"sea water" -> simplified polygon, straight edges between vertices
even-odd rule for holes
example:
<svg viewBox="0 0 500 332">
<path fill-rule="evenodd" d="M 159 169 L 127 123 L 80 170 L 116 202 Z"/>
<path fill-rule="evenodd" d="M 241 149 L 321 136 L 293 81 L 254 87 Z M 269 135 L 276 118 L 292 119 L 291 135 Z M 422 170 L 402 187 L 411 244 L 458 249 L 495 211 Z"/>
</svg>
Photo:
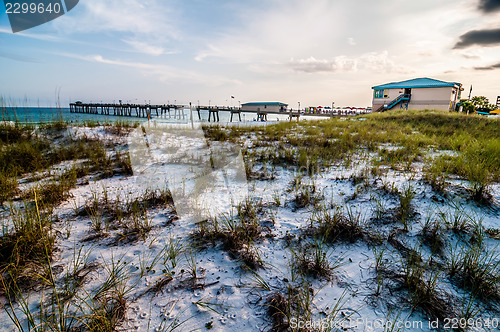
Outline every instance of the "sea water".
<svg viewBox="0 0 500 332">
<path fill-rule="evenodd" d="M 12 122 L 32 124 L 48 123 L 60 121 L 77 124 L 87 122 L 105 123 L 124 122 L 145 122 L 148 118 L 132 116 L 122 116 L 80 113 L 71 113 L 69 108 L 41 107 L 0 107 L 0 121 L 5 122 Z M 166 114 L 158 116 L 153 109 L 151 116 L 151 120 L 168 123 L 186 123 L 191 121 L 200 122 L 198 115 L 195 109 L 191 110 L 188 108 L 177 111 L 177 116 L 173 110 Z M 288 114 L 268 114 L 267 118 L 269 122 L 283 121 L 288 120 Z M 242 122 L 257 122 L 257 115 L 254 113 L 245 113 L 241 112 L 241 118 Z M 226 123 L 230 122 L 230 112 L 220 110 L 219 115 L 220 123 Z M 200 110 L 201 122 L 208 122 L 208 111 Z M 301 116 L 301 119 L 324 119 L 324 117 L 308 116 Z M 239 122 L 238 114 L 233 114 L 233 122 Z M 211 121 L 214 121 L 212 117 Z"/>
</svg>

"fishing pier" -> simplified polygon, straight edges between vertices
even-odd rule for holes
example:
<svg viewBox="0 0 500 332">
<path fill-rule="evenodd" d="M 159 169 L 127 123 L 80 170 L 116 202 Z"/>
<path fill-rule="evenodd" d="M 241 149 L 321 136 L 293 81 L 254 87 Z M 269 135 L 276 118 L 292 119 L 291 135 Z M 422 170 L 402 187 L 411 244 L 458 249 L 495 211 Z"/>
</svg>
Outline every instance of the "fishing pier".
<svg viewBox="0 0 500 332">
<path fill-rule="evenodd" d="M 241 117 L 241 113 L 252 113 L 257 115 L 257 121 L 267 121 L 268 114 L 275 114 L 288 115 L 289 119 L 297 118 L 299 120 L 301 112 L 291 110 L 283 112 L 273 111 L 260 111 L 244 110 L 240 107 L 204 106 L 180 105 L 167 104 L 161 105 L 144 104 L 88 103 L 76 102 L 70 104 L 70 113 L 79 113 L 122 116 L 146 118 L 150 119 L 153 117 L 173 117 L 175 119 L 184 119 L 188 116 L 185 111 L 190 111 L 189 117 L 194 113 L 197 114 L 199 120 L 202 120 L 201 110 L 208 113 L 208 122 L 212 121 L 216 122 L 220 121 L 219 112 L 230 112 L 230 122 L 237 116 L 239 121 L 242 121 Z"/>
</svg>

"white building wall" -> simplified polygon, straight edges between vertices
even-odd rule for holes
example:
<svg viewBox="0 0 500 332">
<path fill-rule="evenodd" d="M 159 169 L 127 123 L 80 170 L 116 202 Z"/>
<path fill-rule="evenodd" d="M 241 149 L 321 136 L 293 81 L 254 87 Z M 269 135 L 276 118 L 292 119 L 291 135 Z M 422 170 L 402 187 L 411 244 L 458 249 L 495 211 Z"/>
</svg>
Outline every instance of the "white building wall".
<svg viewBox="0 0 500 332">
<path fill-rule="evenodd" d="M 373 95 L 372 108 L 375 112 L 378 108 L 389 103 L 403 93 L 404 93 L 404 89 L 386 89 L 385 92 L 386 98 L 375 98 L 375 90 L 373 90 Z M 395 108 L 399 107 L 400 106 L 396 106 Z"/>
<path fill-rule="evenodd" d="M 450 110 L 458 101 L 458 89 L 455 87 L 437 87 L 435 88 L 413 88 L 411 91 L 411 99 L 408 108 L 411 109 L 427 109 Z M 386 92 L 387 98 L 377 99 L 375 97 L 375 89 L 373 93 L 373 110 L 377 110 L 381 106 L 389 103 L 400 95 L 404 93 L 404 89 L 387 89 Z M 400 104 L 393 108 L 396 109 L 400 108 Z"/>
<path fill-rule="evenodd" d="M 242 111 L 258 111 L 275 112 L 279 112 L 282 108 L 285 110 L 286 110 L 286 106 L 274 105 L 242 105 Z"/>
<path fill-rule="evenodd" d="M 452 95 L 452 91 L 456 88 L 450 87 L 441 87 L 439 88 L 424 88 L 412 89 L 412 95 L 410 103 L 409 108 L 414 109 L 423 109 L 428 108 L 444 110 L 449 110 L 453 103 L 454 99 Z"/>
</svg>

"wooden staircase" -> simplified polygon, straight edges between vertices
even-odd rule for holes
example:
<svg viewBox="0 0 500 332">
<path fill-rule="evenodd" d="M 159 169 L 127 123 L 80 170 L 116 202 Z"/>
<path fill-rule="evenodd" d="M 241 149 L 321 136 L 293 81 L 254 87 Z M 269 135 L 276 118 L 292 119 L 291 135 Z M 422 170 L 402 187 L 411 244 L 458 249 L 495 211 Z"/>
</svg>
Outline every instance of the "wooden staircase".
<svg viewBox="0 0 500 332">
<path fill-rule="evenodd" d="M 401 103 L 401 108 L 403 108 L 403 105 L 406 101 L 406 107 L 404 108 L 408 109 L 408 105 L 411 99 L 411 94 L 402 94 L 387 104 L 382 105 L 373 112 L 380 112 L 392 109 L 395 106 L 400 103 Z"/>
</svg>

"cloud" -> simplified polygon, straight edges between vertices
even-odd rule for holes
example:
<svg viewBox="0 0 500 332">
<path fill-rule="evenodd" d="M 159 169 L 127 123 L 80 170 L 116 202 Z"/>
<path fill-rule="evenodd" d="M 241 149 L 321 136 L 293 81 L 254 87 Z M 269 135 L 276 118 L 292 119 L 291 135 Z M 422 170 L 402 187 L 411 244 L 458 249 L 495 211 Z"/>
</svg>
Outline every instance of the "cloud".
<svg viewBox="0 0 500 332">
<path fill-rule="evenodd" d="M 247 5 L 243 10 L 239 10 L 235 15 L 239 18 L 239 23 L 226 28 L 209 40 L 200 40 L 199 44 L 201 48 L 195 57 L 197 61 L 247 64 L 266 63 L 274 61 L 284 62 L 291 57 L 300 58 L 308 56 L 311 49 L 315 49 L 315 56 L 324 56 L 334 50 L 339 55 L 339 47 L 347 48 L 349 41 L 347 37 L 357 37 L 357 33 L 346 23 L 347 15 L 343 15 L 344 12 L 349 12 L 350 6 L 343 6 L 331 0 L 315 0 L 313 7 L 310 3 L 299 0 L 281 0 L 259 1 L 260 5 L 256 6 L 254 1 L 248 1 L 252 6 Z M 343 30 L 347 31 L 351 30 L 352 35 L 348 36 L 341 35 Z M 360 45 L 360 40 L 355 41 Z"/>
<path fill-rule="evenodd" d="M 145 34 L 157 34 L 163 29 L 167 27 L 171 28 L 163 31 L 163 33 L 170 36 L 174 35 L 175 30 L 170 25 L 171 10 L 166 6 L 155 0 L 145 2 L 137 0 L 109 0 L 105 1 L 95 0 L 87 0 L 80 3 L 79 9 L 80 14 L 77 20 L 75 17 L 62 17 L 54 23 L 59 27 L 70 31 L 68 32 L 99 32 L 103 31 L 110 32 L 127 32 L 140 35 Z"/>
<path fill-rule="evenodd" d="M 468 59 L 480 59 L 482 58 L 478 55 L 463 53 L 460 54 L 463 58 Z"/>
<path fill-rule="evenodd" d="M 493 46 L 500 45 L 500 28 L 495 29 L 483 30 L 473 30 L 466 33 L 461 36 L 459 40 L 454 47 L 454 49 L 460 49 L 469 47 L 474 45 L 483 46 Z"/>
<path fill-rule="evenodd" d="M 54 25 L 62 35 L 81 34 L 102 34 L 122 41 L 136 51 L 150 55 L 158 55 L 165 54 L 164 49 L 173 41 L 179 40 L 181 34 L 177 26 L 176 21 L 179 15 L 169 2 L 154 0 L 147 1 L 131 0 L 87 0 L 79 3 L 78 16 L 66 15 L 54 21 Z"/>
<path fill-rule="evenodd" d="M 207 76 L 194 71 L 182 69 L 161 64 L 156 64 L 139 62 L 118 60 L 106 58 L 101 55 L 83 56 L 74 54 L 64 53 L 58 55 L 74 58 L 91 62 L 95 62 L 110 65 L 130 68 L 138 70 L 142 75 L 155 77 L 163 82 L 178 82 L 182 81 L 194 84 L 200 84 L 208 86 L 219 86 L 225 84 L 239 85 L 241 82 L 237 80 L 213 75 Z"/>
<path fill-rule="evenodd" d="M 15 34 L 17 36 L 15 37 L 20 36 L 32 39 L 40 40 L 44 41 L 55 42 L 66 41 L 64 39 L 50 35 L 47 34 L 31 33 L 24 31 L 23 32 L 19 32 Z M 1 28 L 0 29 L 0 34 L 6 34 L 11 35 L 13 34 L 11 29 Z"/>
<path fill-rule="evenodd" d="M 174 54 L 177 52 L 171 51 L 166 51 L 164 47 L 153 44 L 155 43 L 151 43 L 135 40 L 123 40 L 123 41 L 142 53 L 143 53 L 154 56 L 158 56 L 168 54 Z"/>
<path fill-rule="evenodd" d="M 34 58 L 28 56 L 24 56 L 19 54 L 15 54 L 7 52 L 0 51 L 0 57 L 1 57 L 12 60 L 21 62 L 34 63 L 39 63 L 40 61 Z"/>
<path fill-rule="evenodd" d="M 357 66 L 356 61 L 348 58 L 344 56 L 338 56 L 331 60 L 321 59 L 317 59 L 312 56 L 306 59 L 300 59 L 296 60 L 292 58 L 289 63 L 289 65 L 292 69 L 296 71 L 310 73 L 325 72 L 348 71 L 355 71 Z"/>
<path fill-rule="evenodd" d="M 496 11 L 500 10 L 500 1 L 498 0 L 480 0 L 479 3 L 479 9 L 484 12 L 487 13 Z"/>
<path fill-rule="evenodd" d="M 486 71 L 491 70 L 500 69 L 500 63 L 498 63 L 488 66 L 480 67 L 476 67 L 473 69 L 477 70 Z"/>
<path fill-rule="evenodd" d="M 338 56 L 331 59 L 317 59 L 312 56 L 308 58 L 296 60 L 292 58 L 286 65 L 290 67 L 296 72 L 314 73 L 349 72 L 355 72 L 359 70 L 369 70 L 379 72 L 401 72 L 408 73 L 408 70 L 402 67 L 398 66 L 390 59 L 387 50 L 379 53 L 373 52 L 367 53 L 357 57 L 350 58 L 346 56 Z"/>
<path fill-rule="evenodd" d="M 244 43 L 242 39 L 236 38 L 231 36 L 227 36 L 227 42 L 223 42 L 215 44 L 210 44 L 203 50 L 196 55 L 194 59 L 199 62 L 217 59 L 217 58 L 222 59 L 226 63 L 250 63 L 254 62 L 258 59 L 261 59 L 266 57 L 267 52 L 258 46 L 251 45 L 251 43 Z"/>
</svg>

